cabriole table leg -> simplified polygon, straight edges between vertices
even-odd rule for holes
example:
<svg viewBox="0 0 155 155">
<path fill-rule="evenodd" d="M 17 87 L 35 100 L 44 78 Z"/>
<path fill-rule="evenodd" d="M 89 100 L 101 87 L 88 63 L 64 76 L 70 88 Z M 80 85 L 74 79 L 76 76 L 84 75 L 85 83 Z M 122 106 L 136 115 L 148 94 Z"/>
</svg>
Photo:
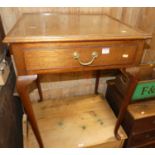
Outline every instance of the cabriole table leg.
<svg viewBox="0 0 155 155">
<path fill-rule="evenodd" d="M 118 133 L 118 130 L 122 122 L 126 112 L 127 108 L 131 101 L 131 98 L 137 84 L 137 80 L 136 78 L 132 76 L 130 79 L 130 83 L 127 93 L 124 98 L 121 105 L 120 112 L 119 112 L 117 120 L 114 131 L 115 137 L 118 139 L 120 139 L 120 137 Z"/>
<path fill-rule="evenodd" d="M 28 91 L 28 87 L 31 83 L 37 79 L 37 75 L 30 75 L 26 76 L 19 76 L 17 77 L 17 81 L 16 86 L 17 84 L 17 90 L 20 96 L 26 113 L 28 117 L 28 119 L 32 127 L 34 133 L 38 142 L 40 147 L 42 148 L 43 147 L 43 143 L 39 130 L 35 117 L 32 106 L 32 104 L 29 97 Z"/>
</svg>

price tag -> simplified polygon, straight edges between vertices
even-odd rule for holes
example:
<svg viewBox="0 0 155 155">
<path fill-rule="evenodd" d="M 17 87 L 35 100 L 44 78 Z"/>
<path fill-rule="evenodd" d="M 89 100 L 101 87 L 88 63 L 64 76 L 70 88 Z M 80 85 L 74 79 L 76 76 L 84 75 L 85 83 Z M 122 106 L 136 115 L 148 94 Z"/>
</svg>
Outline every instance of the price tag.
<svg viewBox="0 0 155 155">
<path fill-rule="evenodd" d="M 110 48 L 102 48 L 102 54 L 109 54 L 110 52 Z"/>
</svg>

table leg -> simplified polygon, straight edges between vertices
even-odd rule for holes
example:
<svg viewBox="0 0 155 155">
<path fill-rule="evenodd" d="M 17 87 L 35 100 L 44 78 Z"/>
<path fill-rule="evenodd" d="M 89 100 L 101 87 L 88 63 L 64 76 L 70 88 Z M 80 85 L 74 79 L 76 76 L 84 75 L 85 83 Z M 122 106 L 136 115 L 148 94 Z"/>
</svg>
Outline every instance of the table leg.
<svg viewBox="0 0 155 155">
<path fill-rule="evenodd" d="M 43 96 L 41 87 L 40 82 L 40 76 L 38 74 L 38 78 L 36 79 L 37 89 L 38 87 L 39 98 L 40 96 L 39 102 L 43 101 Z"/>
<path fill-rule="evenodd" d="M 98 71 L 97 70 L 96 75 L 95 88 L 95 92 L 94 90 L 95 94 L 98 94 L 98 89 L 100 76 L 100 71 Z"/>
<path fill-rule="evenodd" d="M 17 90 L 20 96 L 26 113 L 28 117 L 28 119 L 32 127 L 34 133 L 38 142 L 40 147 L 43 147 L 43 141 L 42 141 L 38 126 L 36 121 L 32 106 L 32 104 L 30 100 L 28 91 L 28 87 L 33 81 L 37 79 L 37 75 L 29 75 L 27 76 L 18 76 L 17 79 Z"/>
<path fill-rule="evenodd" d="M 118 130 L 122 122 L 126 112 L 127 108 L 131 101 L 131 98 L 137 84 L 137 79 L 135 77 L 131 77 L 130 85 L 128 89 L 127 93 L 124 98 L 121 105 L 120 112 L 119 112 L 117 120 L 114 131 L 115 137 L 118 139 L 120 139 L 120 137 L 118 133 Z"/>
</svg>

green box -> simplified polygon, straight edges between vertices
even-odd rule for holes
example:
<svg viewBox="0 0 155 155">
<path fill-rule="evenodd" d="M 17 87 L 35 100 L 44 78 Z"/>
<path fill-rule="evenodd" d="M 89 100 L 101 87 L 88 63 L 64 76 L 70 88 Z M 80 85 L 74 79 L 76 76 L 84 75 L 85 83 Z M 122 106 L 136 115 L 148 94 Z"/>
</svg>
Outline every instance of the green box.
<svg viewBox="0 0 155 155">
<path fill-rule="evenodd" d="M 150 80 L 146 81 L 142 81 L 138 82 L 138 83 L 132 97 L 132 101 L 138 100 L 151 98 L 155 97 L 155 80 Z"/>
</svg>

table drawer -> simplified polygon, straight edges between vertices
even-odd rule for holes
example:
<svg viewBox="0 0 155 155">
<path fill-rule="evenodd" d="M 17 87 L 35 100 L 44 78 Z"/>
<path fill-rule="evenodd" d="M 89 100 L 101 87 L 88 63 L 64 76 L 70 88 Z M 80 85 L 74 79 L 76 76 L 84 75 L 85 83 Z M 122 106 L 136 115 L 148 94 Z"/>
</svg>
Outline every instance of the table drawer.
<svg viewBox="0 0 155 155">
<path fill-rule="evenodd" d="M 103 43 L 103 46 L 102 44 L 98 45 L 94 45 L 76 46 L 69 46 L 69 45 L 64 47 L 62 46 L 58 47 L 54 47 L 47 44 L 39 48 L 34 47 L 28 48 L 24 51 L 24 57 L 27 71 L 36 70 L 52 69 L 73 68 L 81 68 L 89 66 L 93 67 L 97 66 L 101 66 L 122 65 L 131 64 L 135 61 L 137 46 L 137 44 L 131 43 L 121 44 L 123 43 L 107 44 Z"/>
<path fill-rule="evenodd" d="M 133 137 L 131 139 L 130 143 L 127 145 L 133 146 L 137 146 L 145 143 L 150 142 L 155 140 L 155 130 L 152 131 L 143 133 L 144 134 L 133 135 Z"/>
<path fill-rule="evenodd" d="M 152 141 L 154 142 L 144 144 L 137 147 L 142 148 L 155 148 L 155 141 Z"/>
<path fill-rule="evenodd" d="M 141 119 L 136 120 L 134 124 L 133 132 L 136 133 L 141 133 L 145 131 L 155 130 L 155 116 L 151 116 L 153 117 L 148 117 Z"/>
</svg>

